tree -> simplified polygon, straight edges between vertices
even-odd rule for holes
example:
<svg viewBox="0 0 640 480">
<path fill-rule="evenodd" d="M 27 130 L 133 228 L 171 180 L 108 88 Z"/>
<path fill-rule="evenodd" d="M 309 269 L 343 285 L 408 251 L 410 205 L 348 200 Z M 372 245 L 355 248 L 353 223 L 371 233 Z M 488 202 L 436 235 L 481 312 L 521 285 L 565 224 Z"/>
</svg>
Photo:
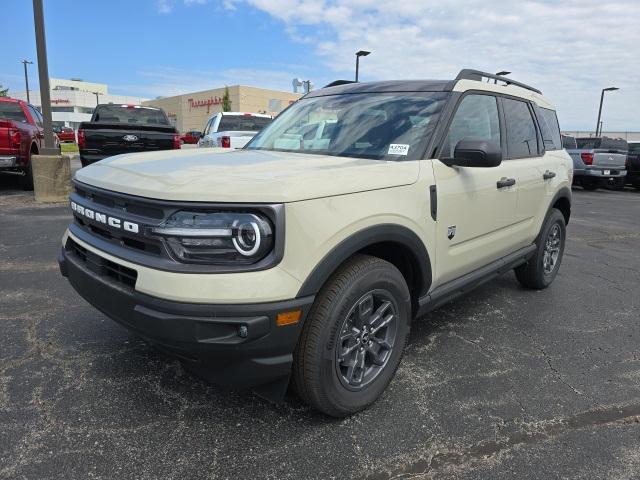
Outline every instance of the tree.
<svg viewBox="0 0 640 480">
<path fill-rule="evenodd" d="M 8 88 L 4 88 L 1 83 L 0 86 L 0 97 L 7 97 L 8 95 Z"/>
<path fill-rule="evenodd" d="M 231 111 L 231 103 L 229 91 L 227 86 L 225 86 L 225 91 L 224 91 L 222 108 L 223 112 L 227 112 Z"/>
</svg>

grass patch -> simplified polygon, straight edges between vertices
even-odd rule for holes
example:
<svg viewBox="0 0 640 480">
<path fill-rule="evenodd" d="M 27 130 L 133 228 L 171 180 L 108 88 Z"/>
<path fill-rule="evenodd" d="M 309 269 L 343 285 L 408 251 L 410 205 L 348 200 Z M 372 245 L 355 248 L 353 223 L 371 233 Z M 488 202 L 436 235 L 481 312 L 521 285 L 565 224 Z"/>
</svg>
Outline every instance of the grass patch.
<svg viewBox="0 0 640 480">
<path fill-rule="evenodd" d="M 60 145 L 61 149 L 61 153 L 78 153 L 79 151 L 78 147 L 76 143 L 61 143 Z"/>
</svg>

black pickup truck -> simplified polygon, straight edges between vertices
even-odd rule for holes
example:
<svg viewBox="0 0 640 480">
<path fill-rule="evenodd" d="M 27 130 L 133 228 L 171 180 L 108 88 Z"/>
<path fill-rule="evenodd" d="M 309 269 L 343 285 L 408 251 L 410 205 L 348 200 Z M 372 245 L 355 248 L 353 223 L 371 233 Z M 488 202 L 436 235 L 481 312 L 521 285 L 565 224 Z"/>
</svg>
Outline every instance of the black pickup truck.
<svg viewBox="0 0 640 480">
<path fill-rule="evenodd" d="M 170 124 L 164 111 L 159 108 L 135 105 L 101 104 L 96 106 L 90 122 L 82 122 L 79 127 L 77 136 L 81 162 L 83 167 L 107 157 L 119 154 L 148 151 L 176 149 L 182 148 L 177 130 Z"/>
</svg>

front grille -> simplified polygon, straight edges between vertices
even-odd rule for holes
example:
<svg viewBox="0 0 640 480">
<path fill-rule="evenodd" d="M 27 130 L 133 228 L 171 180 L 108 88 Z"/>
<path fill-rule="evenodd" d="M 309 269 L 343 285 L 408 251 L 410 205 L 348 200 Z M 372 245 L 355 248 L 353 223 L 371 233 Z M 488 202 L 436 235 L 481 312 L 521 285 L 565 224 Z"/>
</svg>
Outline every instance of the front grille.
<svg viewBox="0 0 640 480">
<path fill-rule="evenodd" d="M 130 289 L 134 289 L 137 278 L 137 272 L 133 269 L 121 265 L 104 258 L 88 250 L 70 238 L 68 238 L 66 246 L 66 252 L 85 266 L 86 268 L 100 276 L 105 277 L 122 285 Z"/>
</svg>

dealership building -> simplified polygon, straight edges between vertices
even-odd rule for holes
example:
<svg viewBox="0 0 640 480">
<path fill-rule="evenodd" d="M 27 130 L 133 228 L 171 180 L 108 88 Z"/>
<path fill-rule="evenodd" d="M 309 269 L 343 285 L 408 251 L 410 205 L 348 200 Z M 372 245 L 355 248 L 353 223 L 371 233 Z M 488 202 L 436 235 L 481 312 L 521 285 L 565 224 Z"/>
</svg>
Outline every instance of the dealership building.
<svg viewBox="0 0 640 480">
<path fill-rule="evenodd" d="M 99 103 L 140 104 L 148 98 L 108 94 L 108 85 L 99 83 L 85 82 L 79 79 L 62 79 L 50 78 L 50 93 L 53 125 L 60 126 L 67 126 L 77 129 L 79 123 L 90 120 L 95 106 Z M 40 90 L 29 90 L 30 102 L 41 110 Z M 27 101 L 27 92 L 12 93 L 12 97 Z"/>
<path fill-rule="evenodd" d="M 192 130 L 201 131 L 209 118 L 222 110 L 223 99 L 225 87 L 170 97 L 163 97 L 143 102 L 144 105 L 156 106 L 162 108 L 167 114 L 173 125 L 181 132 Z M 240 85 L 228 86 L 231 105 L 231 111 L 258 113 L 264 113 L 272 115 L 276 115 L 289 105 L 301 97 L 302 94 Z"/>
</svg>

